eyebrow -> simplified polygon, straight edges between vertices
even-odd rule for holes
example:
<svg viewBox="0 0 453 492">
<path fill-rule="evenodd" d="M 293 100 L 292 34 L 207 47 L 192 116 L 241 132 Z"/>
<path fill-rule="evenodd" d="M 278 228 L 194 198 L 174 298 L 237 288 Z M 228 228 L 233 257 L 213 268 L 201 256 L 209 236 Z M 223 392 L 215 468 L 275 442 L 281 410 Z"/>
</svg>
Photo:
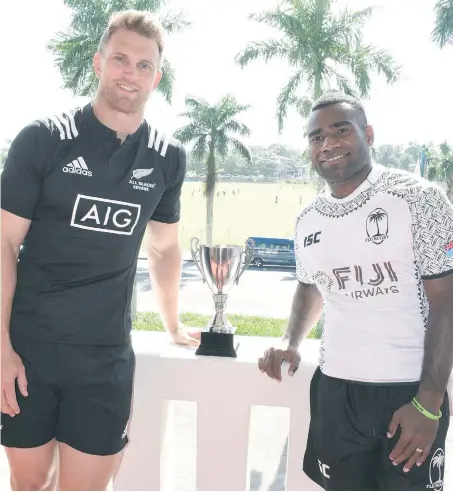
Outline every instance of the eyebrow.
<svg viewBox="0 0 453 492">
<path fill-rule="evenodd" d="M 352 124 L 351 121 L 347 120 L 343 120 L 343 121 L 336 122 L 329 125 L 329 128 L 338 128 L 343 126 Z M 315 129 L 317 130 L 313 130 L 307 134 L 308 138 L 310 138 L 322 132 L 322 129 Z"/>
</svg>

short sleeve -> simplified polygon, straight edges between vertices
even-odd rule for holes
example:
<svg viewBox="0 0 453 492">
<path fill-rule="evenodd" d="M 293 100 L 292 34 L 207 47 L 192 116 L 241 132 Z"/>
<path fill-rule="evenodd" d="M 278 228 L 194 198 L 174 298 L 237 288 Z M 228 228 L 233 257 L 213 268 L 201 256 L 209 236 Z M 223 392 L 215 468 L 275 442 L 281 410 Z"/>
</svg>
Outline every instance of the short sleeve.
<svg viewBox="0 0 453 492">
<path fill-rule="evenodd" d="M 181 196 L 182 186 L 185 178 L 186 170 L 186 152 L 183 146 L 180 144 L 176 147 L 177 155 L 175 158 L 173 178 L 165 190 L 160 201 L 155 210 L 150 220 L 169 224 L 176 223 L 180 220 L 181 206 Z"/>
<path fill-rule="evenodd" d="M 22 129 L 11 144 L 1 177 L 1 208 L 11 213 L 26 219 L 33 220 L 35 208 L 39 198 L 45 166 L 47 161 L 51 142 L 51 136 L 49 130 L 39 122 L 35 122 Z"/>
<path fill-rule="evenodd" d="M 316 284 L 312 278 L 305 269 L 303 265 L 303 261 L 301 257 L 300 248 L 300 242 L 298 230 L 299 230 L 299 224 L 300 218 L 298 218 L 295 229 L 294 234 L 294 243 L 296 266 L 296 277 L 299 282 L 305 284 Z"/>
<path fill-rule="evenodd" d="M 423 279 L 427 279 L 439 277 L 451 272 L 453 273 L 453 205 L 442 190 L 433 186 L 424 189 L 416 203 L 416 212 L 415 225 L 413 229 L 414 251 L 417 265 Z"/>
</svg>

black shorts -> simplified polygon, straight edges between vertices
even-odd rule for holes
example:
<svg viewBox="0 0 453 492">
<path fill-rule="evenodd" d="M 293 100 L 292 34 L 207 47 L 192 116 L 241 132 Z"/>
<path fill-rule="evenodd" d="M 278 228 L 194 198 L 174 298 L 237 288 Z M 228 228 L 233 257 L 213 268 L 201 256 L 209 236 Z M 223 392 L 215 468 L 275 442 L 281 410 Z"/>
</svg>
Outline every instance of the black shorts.
<svg viewBox="0 0 453 492">
<path fill-rule="evenodd" d="M 445 459 L 445 443 L 449 425 L 449 406 L 447 393 L 441 410 L 443 415 L 439 422 L 439 430 L 430 455 L 419 468 L 415 464 L 407 474 L 403 471 L 404 463 L 394 467 L 389 457 L 400 436 L 400 430 L 390 439 L 386 437 L 389 424 L 395 411 L 413 399 L 418 389 L 418 384 L 390 385 L 370 385 L 347 381 L 326 376 L 318 368 L 313 376 L 310 389 L 310 399 L 311 419 L 303 467 L 305 474 L 326 490 L 351 491 L 385 490 L 414 491 L 443 490 Z"/>
<path fill-rule="evenodd" d="M 135 356 L 131 345 L 109 346 L 96 346 L 61 344 L 29 339 L 12 333 L 11 340 L 14 349 L 22 359 L 25 368 L 28 385 L 28 397 L 24 398 L 18 389 L 16 381 L 16 393 L 21 413 L 13 417 L 2 413 L 1 444 L 6 447 L 27 448 L 38 447 L 54 439 L 85 453 L 95 455 L 113 455 L 122 450 L 128 442 L 126 430 L 130 414 L 135 364 Z"/>
</svg>

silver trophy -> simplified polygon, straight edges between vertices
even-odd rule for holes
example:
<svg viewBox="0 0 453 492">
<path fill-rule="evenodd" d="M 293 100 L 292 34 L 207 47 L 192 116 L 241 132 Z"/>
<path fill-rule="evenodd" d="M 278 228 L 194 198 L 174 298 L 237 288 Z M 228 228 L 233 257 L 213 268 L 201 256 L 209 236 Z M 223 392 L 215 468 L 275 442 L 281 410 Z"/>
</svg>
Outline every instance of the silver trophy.
<svg viewBox="0 0 453 492">
<path fill-rule="evenodd" d="M 235 283 L 239 284 L 239 279 L 250 264 L 254 251 L 254 244 L 252 240 L 248 240 L 244 249 L 237 245 L 199 245 L 198 237 L 192 237 L 191 242 L 191 252 L 193 260 L 200 272 L 204 283 L 207 283 L 213 295 L 215 309 L 215 313 L 201 334 L 200 346 L 197 350 L 196 355 L 210 355 L 236 357 L 236 352 L 233 342 L 235 329 L 228 320 L 225 313 L 228 294 Z"/>
</svg>

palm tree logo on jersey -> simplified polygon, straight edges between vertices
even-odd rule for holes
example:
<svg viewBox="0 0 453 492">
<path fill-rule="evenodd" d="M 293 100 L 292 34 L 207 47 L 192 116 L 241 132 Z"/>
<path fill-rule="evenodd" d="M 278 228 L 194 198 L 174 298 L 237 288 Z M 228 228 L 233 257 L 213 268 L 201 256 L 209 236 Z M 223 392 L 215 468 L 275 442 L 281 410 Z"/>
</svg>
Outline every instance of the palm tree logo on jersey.
<svg viewBox="0 0 453 492">
<path fill-rule="evenodd" d="M 433 455 L 430 463 L 429 474 L 430 485 L 426 487 L 433 490 L 441 490 L 444 484 L 443 477 L 443 468 L 445 460 L 445 455 L 443 449 L 438 448 Z"/>
<path fill-rule="evenodd" d="M 367 237 L 366 242 L 372 242 L 375 244 L 381 244 L 388 236 L 388 215 L 385 210 L 381 208 L 377 208 L 368 215 L 367 220 L 366 227 Z"/>
</svg>

